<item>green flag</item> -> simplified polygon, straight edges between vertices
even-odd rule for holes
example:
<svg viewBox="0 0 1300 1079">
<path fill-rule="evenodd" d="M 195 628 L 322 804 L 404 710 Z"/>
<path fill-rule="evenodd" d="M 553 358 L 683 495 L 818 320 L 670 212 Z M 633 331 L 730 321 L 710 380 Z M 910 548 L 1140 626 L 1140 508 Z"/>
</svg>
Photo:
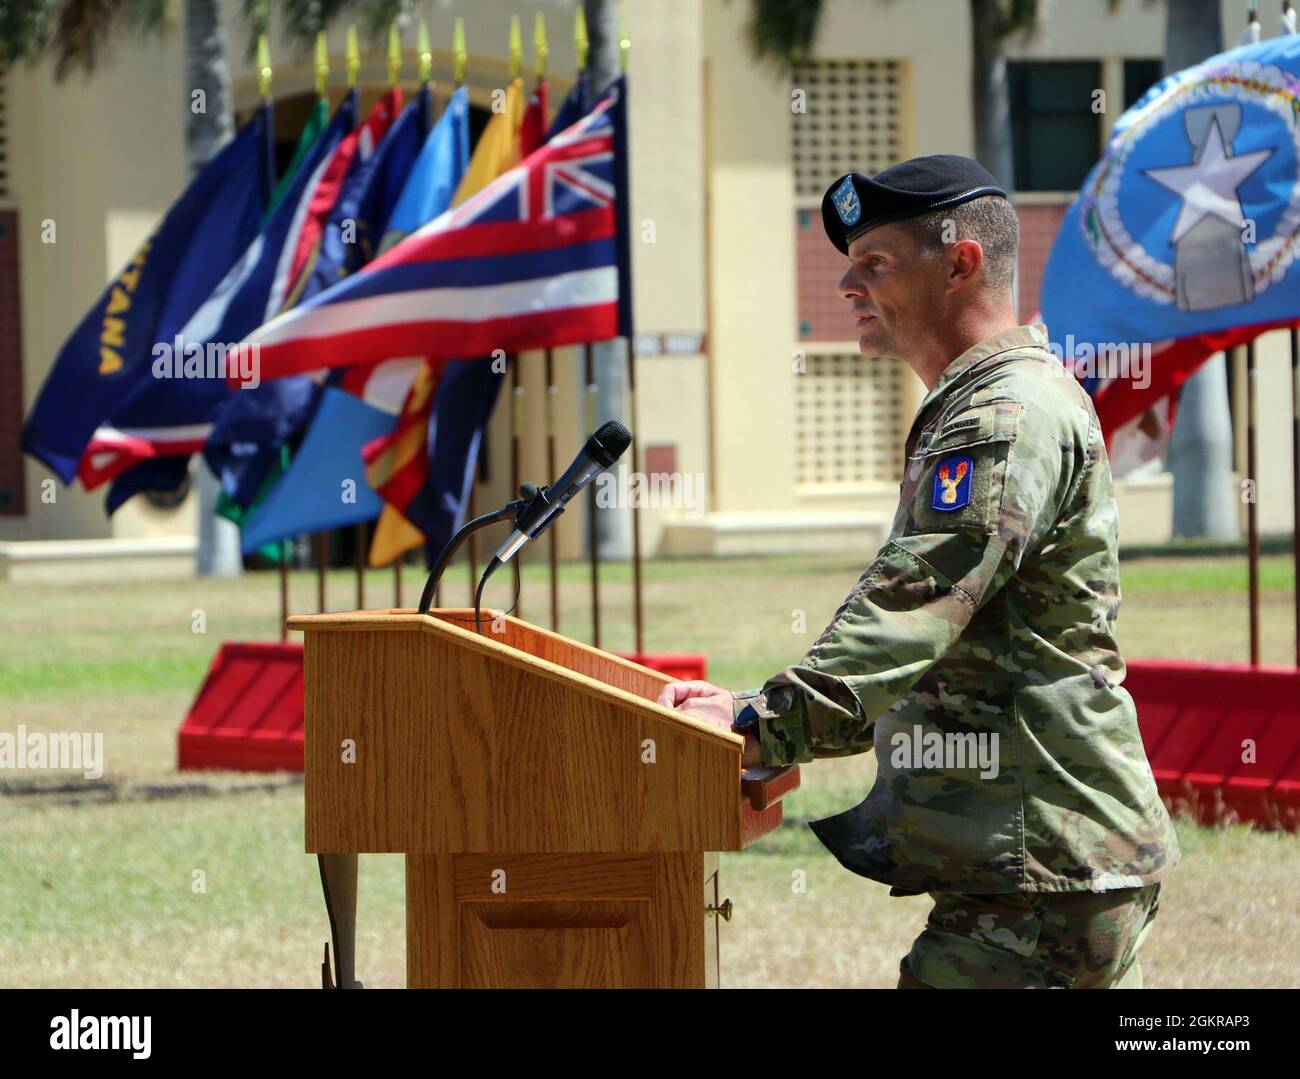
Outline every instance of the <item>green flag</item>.
<svg viewBox="0 0 1300 1079">
<path fill-rule="evenodd" d="M 270 204 L 264 216 L 263 221 L 269 218 L 283 199 L 304 159 L 310 151 L 312 146 L 328 125 L 330 117 L 329 102 L 319 97 L 303 129 L 293 156 L 273 194 Z"/>
<path fill-rule="evenodd" d="M 280 180 L 263 217 L 263 224 L 269 218 L 293 184 L 294 178 L 313 145 L 327 127 L 330 117 L 329 103 L 324 99 L 318 98 L 300 135 L 293 157 Z M 246 509 L 238 505 L 223 492 L 219 496 L 214 513 L 231 521 L 242 528 L 245 520 L 254 512 L 288 466 L 288 448 L 284 447 L 280 460 L 267 477 L 252 505 Z M 259 549 L 258 554 L 276 564 L 280 563 L 284 545 L 276 541 Z"/>
</svg>

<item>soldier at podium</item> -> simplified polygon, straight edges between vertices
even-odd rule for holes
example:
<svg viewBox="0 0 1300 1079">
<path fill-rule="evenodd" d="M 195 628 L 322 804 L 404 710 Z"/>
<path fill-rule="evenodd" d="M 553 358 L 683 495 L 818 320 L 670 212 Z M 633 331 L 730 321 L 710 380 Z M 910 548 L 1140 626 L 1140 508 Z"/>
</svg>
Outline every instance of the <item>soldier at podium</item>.
<svg viewBox="0 0 1300 1079">
<path fill-rule="evenodd" d="M 1113 629 L 1120 599 L 1116 507 L 1105 446 L 1090 399 L 1049 348 L 1045 326 L 1019 326 L 1012 297 L 1019 233 L 1017 213 L 991 175 L 972 159 L 942 154 L 908 161 L 870 177 L 852 172 L 830 184 L 821 206 L 828 238 L 849 260 L 838 290 L 850 306 L 865 356 L 908 363 L 928 389 L 906 441 L 900 501 L 889 538 L 806 656 L 752 692 L 733 694 L 701 681 L 671 684 L 660 701 L 745 734 L 747 762 L 780 765 L 876 750 L 875 786 L 859 807 L 811 826 L 845 868 L 891 886 L 891 895 L 930 894 L 935 908 L 900 967 L 899 987 L 1139 987 L 1138 950 L 1156 914 L 1160 881 L 1178 863 L 1179 847 L 1146 758 Z"/>
</svg>

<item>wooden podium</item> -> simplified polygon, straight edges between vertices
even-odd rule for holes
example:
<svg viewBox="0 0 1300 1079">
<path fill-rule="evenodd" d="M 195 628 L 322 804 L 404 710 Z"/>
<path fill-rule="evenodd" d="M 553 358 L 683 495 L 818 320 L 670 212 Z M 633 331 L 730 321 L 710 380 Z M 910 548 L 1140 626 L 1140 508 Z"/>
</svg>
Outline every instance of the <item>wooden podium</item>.
<svg viewBox="0 0 1300 1079">
<path fill-rule="evenodd" d="M 508 616 L 474 630 L 472 610 L 388 610 L 293 617 L 287 624 L 305 632 L 305 767 L 306 851 L 329 854 L 401 852 L 406 855 L 408 987 L 704 987 L 718 984 L 719 920 L 732 912 L 719 887 L 717 852 L 738 850 L 781 824 L 780 795 L 798 784 L 798 768 L 741 772 L 741 737 L 653 703 L 669 677 Z"/>
</svg>

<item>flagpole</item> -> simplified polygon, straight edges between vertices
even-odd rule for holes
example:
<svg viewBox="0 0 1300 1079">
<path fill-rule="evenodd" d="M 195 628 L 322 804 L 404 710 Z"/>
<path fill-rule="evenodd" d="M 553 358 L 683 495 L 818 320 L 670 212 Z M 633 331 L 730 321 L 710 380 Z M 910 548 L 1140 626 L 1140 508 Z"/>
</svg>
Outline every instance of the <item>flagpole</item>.
<svg viewBox="0 0 1300 1079">
<path fill-rule="evenodd" d="M 288 598 L 288 563 L 290 548 L 290 542 L 287 538 L 280 542 L 279 580 L 280 600 L 280 640 L 283 644 L 287 639 L 287 620 L 289 607 Z"/>
<path fill-rule="evenodd" d="M 510 498 L 515 498 L 521 482 L 522 426 L 523 422 L 523 390 L 519 366 L 519 354 L 511 354 L 506 358 L 511 377 L 511 393 L 509 425 L 511 446 L 510 471 Z M 520 17 L 516 14 L 511 17 L 509 52 L 511 81 L 521 78 L 522 62 L 522 37 Z M 523 603 L 521 587 L 521 567 L 522 555 L 511 559 L 511 565 L 516 599 L 515 614 L 523 618 Z M 515 148 L 518 153 L 520 148 L 517 144 Z"/>
<path fill-rule="evenodd" d="M 433 90 L 432 69 L 433 59 L 427 21 L 422 17 L 417 24 L 417 49 L 419 64 L 419 81 L 424 86 L 428 86 L 432 95 Z"/>
<path fill-rule="evenodd" d="M 1292 468 L 1293 490 L 1293 557 L 1294 579 L 1293 583 L 1295 614 L 1295 666 L 1300 669 L 1300 331 L 1293 327 L 1290 332 L 1290 347 L 1292 390 Z"/>
<path fill-rule="evenodd" d="M 1253 339 L 1246 345 L 1247 369 L 1247 476 L 1250 488 L 1247 506 L 1248 528 L 1249 618 L 1249 641 L 1250 663 L 1253 668 L 1259 666 L 1259 542 L 1257 512 L 1258 491 L 1257 482 L 1256 411 L 1256 356 L 1255 343 Z"/>
<path fill-rule="evenodd" d="M 320 30 L 317 34 L 315 68 L 315 86 L 318 98 L 322 101 L 328 101 L 327 79 L 330 71 L 328 43 L 326 34 L 324 30 Z"/>
<path fill-rule="evenodd" d="M 287 641 L 287 618 L 289 614 L 288 583 L 288 566 L 292 544 L 291 538 L 281 539 L 280 546 L 279 573 L 280 609 L 280 639 L 282 643 Z M 281 446 L 281 461 L 282 469 L 288 469 L 288 446 Z"/>
<path fill-rule="evenodd" d="M 511 397 L 510 420 L 511 453 L 510 476 L 510 498 L 516 497 L 521 481 L 522 424 L 523 420 L 524 392 L 521 379 L 518 354 L 512 354 L 507 360 L 511 373 Z M 511 560 L 516 600 L 515 613 L 518 617 L 523 618 L 523 606 L 521 586 L 521 557 L 516 557 Z"/>
<path fill-rule="evenodd" d="M 346 62 L 347 86 L 349 90 L 356 88 L 361 60 L 358 35 L 355 25 L 350 25 L 347 29 L 346 46 Z"/>
<path fill-rule="evenodd" d="M 281 539 L 279 546 L 278 576 L 280 608 L 279 637 L 281 643 L 287 642 L 287 619 L 289 612 L 288 589 L 288 563 L 290 555 L 290 539 Z M 256 48 L 260 95 L 264 103 L 270 103 L 272 96 L 272 82 L 273 72 L 267 35 L 263 33 L 258 36 Z M 287 447 L 281 446 L 281 466 L 287 467 Z"/>
<path fill-rule="evenodd" d="M 558 388 L 555 382 L 553 349 L 547 348 L 545 352 L 545 376 L 547 384 L 545 402 L 546 448 L 546 476 L 556 476 L 556 403 Z M 550 616 L 552 630 L 559 631 L 559 617 L 558 558 L 557 529 L 553 526 L 549 531 Z"/>
<path fill-rule="evenodd" d="M 416 49 L 418 61 L 418 77 L 421 88 L 429 91 L 427 112 L 421 119 L 431 125 L 433 112 L 432 53 L 427 23 L 422 17 L 416 25 Z M 395 87 L 399 83 L 402 64 L 402 50 L 398 24 L 395 19 L 390 25 L 388 47 L 388 65 L 389 87 Z M 402 609 L 402 574 L 404 554 L 398 552 L 393 561 L 393 609 Z M 364 525 L 360 525 L 363 534 L 360 538 L 364 538 Z"/>
<path fill-rule="evenodd" d="M 319 613 L 324 613 L 326 609 L 326 568 L 328 537 L 328 531 L 314 533 L 313 540 L 316 550 L 317 580 L 317 604 Z"/>
<path fill-rule="evenodd" d="M 364 595 L 364 553 L 362 549 L 364 542 L 364 525 L 355 525 L 354 530 L 354 568 L 356 592 L 356 609 L 361 610 L 365 608 Z M 351 25 L 347 28 L 346 47 L 346 75 L 348 90 L 356 89 L 361 61 L 358 36 L 355 25 Z"/>
<path fill-rule="evenodd" d="M 326 606 L 326 552 L 328 537 L 328 532 L 315 532 L 310 535 L 309 542 L 313 550 L 317 582 L 317 613 L 324 613 Z M 328 45 L 325 32 L 321 29 L 316 38 L 314 70 L 316 95 L 320 101 L 326 101 L 328 97 L 327 82 L 330 69 Z"/>
<path fill-rule="evenodd" d="M 642 557 L 641 552 L 641 498 L 634 499 L 631 506 L 633 551 L 634 627 L 635 650 L 638 657 L 644 656 L 643 621 Z M 636 350 L 634 338 L 629 338 L 627 367 L 628 381 L 628 404 L 632 437 L 629 449 L 633 473 L 632 482 L 634 489 L 641 490 L 643 485 L 636 483 L 639 473 L 637 429 L 636 386 Z"/>
<path fill-rule="evenodd" d="M 641 516 L 640 497 L 631 505 L 632 523 L 634 630 L 635 650 L 639 660 L 644 654 L 644 624 L 641 537 Z M 639 472 L 637 429 L 638 425 L 636 402 L 636 346 L 634 334 L 628 334 L 627 347 L 628 407 L 632 437 L 629 449 L 632 465 L 632 483 L 638 491 L 643 486 L 637 483 Z M 626 9 L 620 9 L 619 54 L 621 73 L 626 78 L 630 43 L 626 22 Z M 626 275 L 627 282 L 631 281 L 630 252 Z M 625 110 L 622 121 L 626 126 L 627 118 Z M 630 311 L 632 300 L 630 295 L 627 300 Z"/>
<path fill-rule="evenodd" d="M 588 486 L 588 538 L 590 571 L 592 618 L 592 640 L 595 647 L 600 648 L 599 546 L 598 522 L 597 518 L 598 508 L 595 483 Z M 594 430 L 596 426 L 596 386 L 594 377 L 592 347 L 589 342 L 583 345 L 584 379 L 586 390 L 586 430 Z"/>
<path fill-rule="evenodd" d="M 365 610 L 365 590 L 364 579 L 365 557 L 365 542 L 366 536 L 364 522 L 358 522 L 354 527 L 354 545 L 355 549 L 354 560 L 356 591 L 356 606 L 358 610 Z"/>
<path fill-rule="evenodd" d="M 402 51 L 399 31 L 396 20 L 390 23 L 387 55 L 388 85 L 390 89 L 396 86 L 400 79 L 402 63 Z"/>
<path fill-rule="evenodd" d="M 472 606 L 474 593 L 478 578 L 479 546 L 476 536 L 472 534 L 468 539 L 469 555 L 469 573 L 470 605 Z M 479 461 L 475 463 L 468 503 L 467 519 L 472 520 L 477 517 L 477 487 L 479 479 L 480 466 L 483 459 L 481 455 Z M 486 450 L 486 446 L 481 446 L 480 455 Z"/>
<path fill-rule="evenodd" d="M 456 16 L 453 30 L 453 80 L 455 88 L 459 89 L 464 83 L 464 76 L 467 57 L 467 51 L 463 16 Z M 487 429 L 485 424 L 479 459 L 472 466 L 470 487 L 467 503 L 467 520 L 477 518 L 477 491 L 483 455 L 486 451 Z M 468 541 L 469 598 L 472 606 L 478 576 L 479 541 L 476 534 L 471 534 Z M 435 595 L 437 602 L 441 603 L 440 586 Z"/>
<path fill-rule="evenodd" d="M 554 478 L 556 465 L 556 441 L 555 401 L 559 390 L 554 381 L 554 349 L 548 348 L 544 351 L 545 379 L 546 476 Z M 559 630 L 559 606 L 557 529 L 553 526 L 548 533 L 548 549 L 550 616 L 551 630 Z M 538 94 L 546 80 L 547 62 L 549 51 L 546 36 L 544 14 L 540 11 L 535 14 L 534 33 L 535 66 L 537 75 L 536 90 Z M 550 124 L 544 109 L 540 118 L 543 135 Z"/>
<path fill-rule="evenodd" d="M 594 484 L 588 487 L 587 540 L 590 574 L 592 633 L 593 646 L 600 647 L 599 533 L 596 488 Z M 586 430 L 594 431 L 597 421 L 597 388 L 595 384 L 592 347 L 589 342 L 582 345 L 583 381 L 585 396 Z M 589 59 L 590 45 L 583 4 L 576 6 L 574 22 L 574 40 L 577 63 L 576 67 L 580 80 L 584 73 L 590 78 Z M 583 102 L 584 111 L 592 103 L 588 100 Z M 588 82 L 588 96 L 592 92 Z"/>
<path fill-rule="evenodd" d="M 396 19 L 390 25 L 388 47 L 388 76 L 390 89 L 396 86 L 400 79 L 402 63 L 402 52 L 399 28 Z M 417 47 L 420 63 L 420 79 L 422 86 L 427 86 L 429 81 L 429 70 L 426 66 L 426 56 L 431 63 L 427 37 L 427 28 L 421 19 L 417 32 Z M 398 553 L 393 562 L 393 609 L 401 609 L 402 576 L 402 554 Z M 364 524 L 359 524 L 358 552 L 365 537 Z M 359 552 L 358 559 L 363 557 Z"/>
</svg>

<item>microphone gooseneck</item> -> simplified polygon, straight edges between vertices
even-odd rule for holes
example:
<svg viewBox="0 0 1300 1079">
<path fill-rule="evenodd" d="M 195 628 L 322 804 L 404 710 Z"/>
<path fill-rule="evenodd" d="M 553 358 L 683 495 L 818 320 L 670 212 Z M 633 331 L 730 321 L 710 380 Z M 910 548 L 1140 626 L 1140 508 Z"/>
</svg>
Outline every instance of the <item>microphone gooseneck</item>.
<svg viewBox="0 0 1300 1079">
<path fill-rule="evenodd" d="M 428 613 L 439 581 L 458 548 L 471 533 L 496 522 L 513 518 L 515 529 L 497 551 L 478 583 L 475 596 L 475 627 L 479 625 L 482 592 L 488 579 L 495 570 L 510 560 L 524 545 L 540 536 L 564 510 L 565 506 L 600 473 L 614 464 L 630 446 L 632 439 L 631 431 L 619 421 L 608 421 L 590 436 L 565 473 L 550 487 L 538 488 L 531 484 L 522 485 L 519 497 L 500 509 L 476 518 L 463 525 L 444 547 L 426 581 L 418 609 L 421 614 Z"/>
<path fill-rule="evenodd" d="M 494 556 L 487 565 L 477 584 L 474 602 L 474 624 L 476 632 L 481 632 L 481 611 L 483 591 L 488 580 L 499 567 L 504 564 L 501 560 Z"/>
<path fill-rule="evenodd" d="M 443 548 L 436 563 L 427 578 L 418 609 L 419 614 L 428 613 L 440 580 L 456 551 L 470 534 L 482 528 L 516 515 L 527 503 L 523 500 L 514 500 L 499 509 L 476 518 L 464 524 Z"/>
</svg>

